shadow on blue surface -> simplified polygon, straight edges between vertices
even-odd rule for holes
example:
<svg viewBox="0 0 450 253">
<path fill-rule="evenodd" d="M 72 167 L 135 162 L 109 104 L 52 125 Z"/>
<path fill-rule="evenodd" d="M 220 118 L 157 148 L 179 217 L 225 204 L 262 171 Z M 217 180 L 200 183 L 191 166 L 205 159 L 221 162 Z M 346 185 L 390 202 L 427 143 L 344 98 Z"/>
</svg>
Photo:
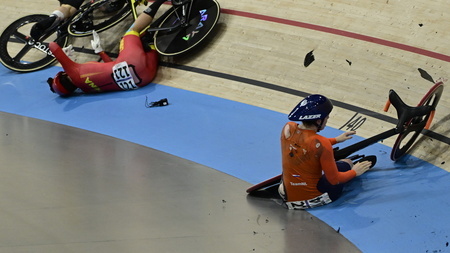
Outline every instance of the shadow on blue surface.
<svg viewBox="0 0 450 253">
<path fill-rule="evenodd" d="M 156 84 L 151 84 L 139 90 L 62 98 L 50 92 L 46 80 L 61 69 L 56 67 L 29 74 L 19 74 L 11 72 L 0 66 L 0 110 L 6 112 L 63 124 L 119 138 L 166 152 L 213 168 L 254 184 L 279 174 L 281 170 L 279 134 L 287 119 L 286 115 L 268 110 L 219 98 Z M 449 173 L 437 167 L 411 156 L 407 156 L 401 161 L 394 163 L 389 159 L 390 148 L 376 143 L 358 153 L 378 155 L 378 162 L 376 168 L 351 182 L 342 198 L 330 205 L 311 210 L 310 212 L 340 232 L 364 252 L 445 252 L 448 248 L 450 225 L 447 215 L 450 205 L 450 198 L 446 192 L 450 187 Z M 145 103 L 147 96 L 149 101 L 156 101 L 162 98 L 168 98 L 170 105 L 165 107 L 146 108 Z M 322 133 L 326 136 L 337 136 L 342 132 L 328 127 Z M 361 137 L 355 137 L 352 141 L 357 142 Z M 241 190 L 245 198 L 245 189 Z"/>
</svg>

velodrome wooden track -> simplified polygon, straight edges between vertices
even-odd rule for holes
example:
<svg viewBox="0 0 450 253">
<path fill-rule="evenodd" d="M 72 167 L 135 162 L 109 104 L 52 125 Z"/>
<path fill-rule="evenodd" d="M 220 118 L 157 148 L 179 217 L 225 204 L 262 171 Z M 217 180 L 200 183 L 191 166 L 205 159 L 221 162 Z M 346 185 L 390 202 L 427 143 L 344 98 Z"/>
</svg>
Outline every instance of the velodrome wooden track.
<svg viewBox="0 0 450 253">
<path fill-rule="evenodd" d="M 450 50 L 448 46 L 449 30 L 449 16 L 442 1 L 400 1 L 396 0 L 374 1 L 305 1 L 283 0 L 277 1 L 228 0 L 220 2 L 223 11 L 216 36 L 194 57 L 178 59 L 162 59 L 166 66 L 162 66 L 155 82 L 174 87 L 198 92 L 241 102 L 287 114 L 306 94 L 321 93 L 338 103 L 328 124 L 332 127 L 345 129 L 345 123 L 357 113 L 366 121 L 357 129 L 358 135 L 367 138 L 393 127 L 393 123 L 385 120 L 381 115 L 397 117 L 393 109 L 386 113 L 382 111 L 389 89 L 395 89 L 406 102 L 412 105 L 416 104 L 433 84 L 422 77 L 418 69 L 423 69 L 435 80 L 449 77 L 450 61 Z M 450 172 L 449 112 L 450 108 L 448 90 L 444 90 L 431 130 L 438 135 L 437 140 L 425 135 L 410 153 Z M 50 13 L 56 4 L 55 0 L 13 1 L 0 0 L 2 4 L 0 27 L 1 32 L 11 22 L 24 15 L 38 13 Z M 117 51 L 117 32 L 121 33 L 128 27 L 124 26 L 101 34 L 104 48 L 112 52 Z M 303 65 L 306 54 L 312 50 L 316 60 L 307 67 Z M 73 41 L 76 47 L 90 47 L 89 38 Z M 95 56 L 80 53 L 77 61 L 98 60 Z M 395 138 L 384 140 L 385 145 L 392 146 Z"/>
<path fill-rule="evenodd" d="M 243 1 L 229 0 L 220 2 L 223 12 L 217 34 L 195 57 L 179 59 L 163 59 L 163 61 L 179 64 L 190 70 L 163 66 L 155 82 L 237 101 L 284 113 L 288 113 L 302 97 L 314 93 L 320 93 L 334 100 L 353 106 L 336 107 L 328 126 L 345 129 L 344 124 L 356 114 L 363 112 L 359 108 L 366 109 L 374 113 L 357 115 L 366 119 L 363 125 L 357 129 L 358 135 L 366 138 L 390 128 L 394 125 L 378 118 L 378 113 L 396 118 L 395 110 L 391 109 L 387 114 L 382 111 L 389 89 L 395 89 L 407 103 L 415 106 L 433 83 L 422 78 L 418 69 L 423 69 L 435 80 L 448 77 L 450 62 L 450 49 L 445 45 L 449 34 L 447 14 L 441 11 L 442 2 L 371 1 L 367 2 L 341 1 Z M 436 140 L 425 137 L 411 154 L 450 171 L 449 152 L 449 139 Z M 52 12 L 55 4 L 53 0 L 17 1 L 5 4 L 2 10 L 1 30 L 17 18 L 27 14 Z M 443 136 L 449 136 L 449 93 L 444 91 L 431 131 Z M 117 47 L 117 34 L 122 32 L 129 26 L 125 25 L 101 34 L 104 49 L 115 52 Z M 72 42 L 76 46 L 90 48 L 89 38 L 82 38 Z M 309 66 L 304 68 L 305 56 L 312 50 L 316 60 Z M 79 54 L 78 61 L 97 60 L 95 56 Z M 391 138 L 383 142 L 391 147 L 396 138 Z M 197 69 L 211 71 L 208 73 L 198 73 Z"/>
</svg>

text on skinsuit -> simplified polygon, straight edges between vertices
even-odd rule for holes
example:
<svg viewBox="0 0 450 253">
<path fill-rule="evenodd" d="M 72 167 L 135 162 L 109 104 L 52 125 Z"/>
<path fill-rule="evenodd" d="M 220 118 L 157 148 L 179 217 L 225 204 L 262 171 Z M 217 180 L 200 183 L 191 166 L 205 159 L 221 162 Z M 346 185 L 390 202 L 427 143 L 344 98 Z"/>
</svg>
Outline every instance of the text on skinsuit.
<svg viewBox="0 0 450 253">
<path fill-rule="evenodd" d="M 85 80 L 85 83 L 90 87 L 97 91 L 101 91 L 99 87 L 92 82 L 89 78 L 88 76 Z"/>
<path fill-rule="evenodd" d="M 291 182 L 289 183 L 293 186 L 305 186 L 308 184 L 305 182 L 297 183 Z"/>
<path fill-rule="evenodd" d="M 113 67 L 113 77 L 118 86 L 123 90 L 128 90 L 137 89 L 138 87 L 135 82 L 128 65 L 126 62 L 120 62 Z"/>
</svg>

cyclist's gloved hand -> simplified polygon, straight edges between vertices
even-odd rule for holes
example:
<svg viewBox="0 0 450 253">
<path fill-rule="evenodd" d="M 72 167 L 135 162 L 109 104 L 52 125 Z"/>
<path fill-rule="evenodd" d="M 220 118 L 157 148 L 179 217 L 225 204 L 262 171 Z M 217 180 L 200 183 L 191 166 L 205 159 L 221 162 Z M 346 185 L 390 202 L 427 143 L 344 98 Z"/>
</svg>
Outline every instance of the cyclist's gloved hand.
<svg viewBox="0 0 450 253">
<path fill-rule="evenodd" d="M 93 40 L 91 40 L 91 44 L 93 49 L 94 49 L 94 52 L 98 54 L 99 53 L 103 51 L 102 46 L 101 48 L 100 40 L 99 36 L 97 32 L 93 31 Z"/>
<path fill-rule="evenodd" d="M 66 47 L 62 48 L 63 52 L 71 59 L 74 60 L 74 53 L 73 55 L 74 50 L 72 44 L 71 44 Z"/>
</svg>

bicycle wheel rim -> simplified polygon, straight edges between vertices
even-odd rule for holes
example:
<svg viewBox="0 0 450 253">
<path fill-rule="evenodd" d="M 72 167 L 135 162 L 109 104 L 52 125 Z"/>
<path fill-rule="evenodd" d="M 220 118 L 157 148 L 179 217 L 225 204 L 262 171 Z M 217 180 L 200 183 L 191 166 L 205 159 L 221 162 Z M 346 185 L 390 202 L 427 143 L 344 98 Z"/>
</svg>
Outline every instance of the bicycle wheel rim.
<svg viewBox="0 0 450 253">
<path fill-rule="evenodd" d="M 220 7 L 217 1 L 213 0 L 201 0 L 193 2 L 191 14 L 187 27 L 179 27 L 171 31 L 157 31 L 155 34 L 155 49 L 161 54 L 167 56 L 173 56 L 183 54 L 201 43 L 210 33 L 216 25 L 220 16 Z M 163 20 L 159 26 L 161 28 L 170 27 L 179 22 L 177 15 L 177 11 L 181 8 L 177 7 L 172 9 L 170 14 Z"/>
<path fill-rule="evenodd" d="M 431 112 L 421 118 L 420 117 L 416 117 L 412 119 L 407 123 L 408 127 L 414 122 L 417 126 L 416 129 L 407 129 L 402 133 L 398 136 L 394 144 L 391 154 L 391 160 L 395 161 L 399 159 L 408 152 L 424 128 L 431 114 Z M 443 91 L 443 82 L 438 82 L 428 91 L 420 101 L 417 106 L 431 106 L 435 111 Z M 411 133 L 413 137 L 408 138 Z M 403 142 L 404 144 L 406 139 L 406 144 L 402 145 Z"/>
<path fill-rule="evenodd" d="M 122 8 L 115 12 L 108 14 L 104 13 L 101 8 L 110 2 L 108 1 L 98 1 L 93 3 L 89 3 L 81 7 L 79 12 L 72 17 L 72 20 L 68 26 L 68 33 L 75 37 L 82 37 L 91 35 L 94 30 L 97 32 L 101 32 L 110 28 L 116 25 L 130 15 L 132 10 L 127 0 Z M 84 20 L 89 23 L 87 27 L 79 23 L 82 15 L 87 15 L 90 14 L 96 18 L 87 20 L 86 17 Z"/>
<path fill-rule="evenodd" d="M 68 39 L 67 37 L 58 37 L 55 31 L 42 41 L 38 41 L 33 44 L 29 36 L 29 32 L 33 24 L 43 19 L 48 17 L 48 15 L 40 14 L 36 14 L 23 17 L 14 22 L 6 28 L 0 37 L 0 60 L 3 65 L 9 69 L 19 72 L 32 72 L 44 68 L 52 63 L 56 60 L 49 50 L 48 46 L 51 41 L 56 41 L 59 45 L 63 47 L 67 45 Z"/>
<path fill-rule="evenodd" d="M 422 126 L 420 129 L 413 131 L 408 131 L 403 133 L 398 136 L 391 153 L 391 160 L 396 161 L 406 154 L 410 149 L 420 134 L 423 128 Z M 404 144 L 405 142 L 406 140 L 406 144 Z"/>
</svg>

